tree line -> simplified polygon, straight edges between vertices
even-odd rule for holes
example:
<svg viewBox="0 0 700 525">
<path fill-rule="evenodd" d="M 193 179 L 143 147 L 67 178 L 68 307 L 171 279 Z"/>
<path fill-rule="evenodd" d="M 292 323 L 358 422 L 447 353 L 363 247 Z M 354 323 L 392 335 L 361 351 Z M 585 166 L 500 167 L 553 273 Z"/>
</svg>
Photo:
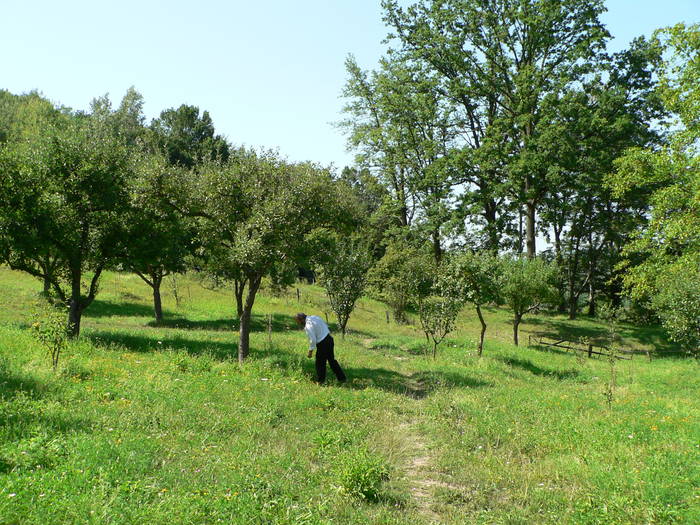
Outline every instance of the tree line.
<svg viewBox="0 0 700 525">
<path fill-rule="evenodd" d="M 573 319 L 584 310 L 593 317 L 601 303 L 624 312 L 635 323 L 661 320 L 676 340 L 695 350 L 700 342 L 698 232 L 698 97 L 699 27 L 681 25 L 656 31 L 651 38 L 639 37 L 620 52 L 607 51 L 611 36 L 599 18 L 606 8 L 602 0 L 422 0 L 404 8 L 394 0 L 382 1 L 389 48 L 374 70 L 363 70 L 351 55 L 346 61 L 345 118 L 340 124 L 357 156 L 357 165 L 342 174 L 355 185 L 368 210 L 385 283 L 409 250 L 424 249 L 438 266 L 455 252 L 496 255 L 509 253 L 553 263 L 557 270 L 553 283 L 557 291 L 549 306 Z M 400 305 L 401 293 L 386 292 Z M 537 253 L 536 239 L 547 244 Z"/>
<path fill-rule="evenodd" d="M 290 163 L 275 152 L 233 147 L 215 132 L 210 115 L 190 105 L 164 111 L 147 126 L 144 121 L 142 97 L 131 88 L 116 109 L 105 96 L 94 100 L 88 113 L 55 106 L 35 92 L 20 96 L 0 91 L 0 107 L 2 127 L 0 158 L 0 250 L 3 263 L 41 279 L 46 293 L 68 309 L 68 328 L 73 337 L 79 334 L 82 315 L 98 294 L 101 274 L 109 268 L 134 272 L 152 288 L 156 321 L 162 320 L 160 289 L 164 276 L 194 268 L 213 281 L 231 283 L 239 325 L 239 359 L 248 355 L 251 312 L 264 276 L 280 284 L 293 282 L 299 267 L 307 265 L 315 246 L 331 233 L 354 229 L 360 221 L 355 199 L 346 184 L 333 180 L 328 170 L 311 163 Z"/>
<path fill-rule="evenodd" d="M 609 34 L 601 22 L 602 0 L 426 0 L 405 8 L 389 0 L 382 2 L 391 47 L 374 71 L 363 71 L 351 56 L 346 60 L 345 118 L 340 124 L 357 156 L 357 164 L 338 173 L 310 162 L 288 162 L 278 152 L 237 147 L 217 133 L 209 113 L 188 105 L 167 109 L 147 124 L 141 95 L 132 87 L 115 109 L 107 96 L 96 98 L 87 112 L 56 105 L 34 92 L 17 96 L 0 90 L 0 260 L 39 279 L 56 304 L 67 306 L 70 334 L 79 334 L 81 317 L 98 294 L 101 274 L 109 268 L 135 272 L 152 290 L 156 322 L 162 320 L 161 282 L 167 275 L 193 269 L 213 283 L 230 286 L 239 323 L 239 360 L 248 355 L 251 314 L 264 278 L 277 287 L 291 284 L 301 268 L 313 269 L 326 290 L 343 334 L 357 298 L 366 292 L 387 303 L 400 323 L 413 310 L 435 350 L 463 303 L 472 303 L 482 324 L 479 353 L 486 330 L 482 306 L 505 303 L 513 313 L 513 338 L 517 345 L 520 320 L 531 310 L 544 307 L 576 317 L 584 307 L 594 316 L 600 303 L 625 308 L 631 320 L 661 320 L 675 340 L 695 350 L 700 340 L 700 253 L 698 143 L 700 27 L 679 25 L 636 40 L 624 51 L 608 53 Z M 546 249 L 536 252 L 537 236 L 548 240 Z"/>
</svg>

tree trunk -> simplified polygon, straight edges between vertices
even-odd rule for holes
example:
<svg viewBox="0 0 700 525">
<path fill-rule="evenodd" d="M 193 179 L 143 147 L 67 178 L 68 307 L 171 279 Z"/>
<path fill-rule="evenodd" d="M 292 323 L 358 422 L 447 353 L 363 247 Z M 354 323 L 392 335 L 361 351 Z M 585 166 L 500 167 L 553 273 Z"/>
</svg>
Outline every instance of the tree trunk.
<svg viewBox="0 0 700 525">
<path fill-rule="evenodd" d="M 50 278 L 48 274 L 45 274 L 43 278 L 43 295 L 47 297 L 50 295 L 51 287 L 51 282 Z"/>
<path fill-rule="evenodd" d="M 478 348 L 478 356 L 481 357 L 482 355 L 484 338 L 487 326 L 484 320 L 480 307 L 480 305 L 476 305 L 476 311 L 478 315 L 481 325 L 481 330 L 479 343 Z M 517 341 L 517 335 L 516 338 Z"/>
<path fill-rule="evenodd" d="M 564 262 L 562 254 L 562 245 L 561 236 L 563 228 L 557 225 L 556 220 L 553 226 L 555 243 L 555 258 L 558 268 L 563 271 L 564 267 Z M 565 295 L 560 288 L 560 295 L 557 309 L 560 314 L 567 312 L 567 304 Z"/>
<path fill-rule="evenodd" d="M 589 287 L 588 309 L 587 316 L 594 317 L 596 313 L 596 304 L 595 289 L 592 277 L 589 280 Z"/>
<path fill-rule="evenodd" d="M 81 291 L 80 287 L 81 281 L 81 272 L 79 268 L 71 268 L 71 296 L 69 304 L 68 322 L 67 331 L 70 338 L 76 338 L 79 336 L 82 311 L 81 298 Z"/>
<path fill-rule="evenodd" d="M 245 281 L 236 279 L 234 282 L 234 292 L 236 301 L 237 315 L 239 321 L 242 316 L 243 312 L 243 295 L 245 288 Z"/>
<path fill-rule="evenodd" d="M 592 317 L 595 316 L 596 305 L 594 276 L 597 260 L 596 253 L 597 255 L 597 250 L 594 245 L 592 232 L 589 230 L 588 239 L 590 252 L 588 270 L 588 291 L 589 295 L 588 300 L 588 310 L 587 314 Z"/>
<path fill-rule="evenodd" d="M 573 289 L 570 288 L 569 303 L 569 309 L 568 318 L 571 320 L 575 320 L 577 315 L 578 309 L 578 302 L 579 296 L 574 293 Z"/>
<path fill-rule="evenodd" d="M 518 334 L 519 326 L 522 316 L 520 315 L 515 315 L 513 323 L 513 330 L 514 342 L 515 346 L 519 346 Z"/>
<path fill-rule="evenodd" d="M 438 230 L 434 230 L 432 234 L 433 254 L 437 265 L 440 265 L 442 258 L 442 250 L 439 232 Z"/>
<path fill-rule="evenodd" d="M 500 244 L 500 239 L 497 221 L 497 204 L 491 200 L 491 201 L 485 203 L 484 212 L 484 217 L 486 221 L 486 227 L 488 239 L 488 246 L 485 248 L 497 256 Z"/>
<path fill-rule="evenodd" d="M 249 279 L 249 284 L 247 296 L 240 317 L 239 332 L 238 361 L 242 364 L 249 354 L 250 344 L 249 345 L 252 310 L 257 292 L 259 288 L 262 278 L 260 277 L 254 277 Z"/>
<path fill-rule="evenodd" d="M 239 319 L 239 334 L 238 357 L 239 363 L 242 364 L 249 354 L 250 323 L 252 311 L 244 308 L 243 312 Z"/>
<path fill-rule="evenodd" d="M 518 222 L 518 236 L 517 251 L 519 255 L 523 253 L 524 246 L 523 217 L 522 206 L 519 206 L 518 215 L 519 215 Z"/>
<path fill-rule="evenodd" d="M 160 288 L 162 281 L 162 276 L 160 275 L 152 274 L 152 281 L 153 285 L 152 287 L 153 291 L 154 309 L 156 323 L 160 323 L 163 321 L 162 304 Z"/>
<path fill-rule="evenodd" d="M 535 257 L 536 253 L 536 206 L 534 200 L 529 199 L 526 204 L 526 235 L 527 257 L 531 259 Z"/>
</svg>

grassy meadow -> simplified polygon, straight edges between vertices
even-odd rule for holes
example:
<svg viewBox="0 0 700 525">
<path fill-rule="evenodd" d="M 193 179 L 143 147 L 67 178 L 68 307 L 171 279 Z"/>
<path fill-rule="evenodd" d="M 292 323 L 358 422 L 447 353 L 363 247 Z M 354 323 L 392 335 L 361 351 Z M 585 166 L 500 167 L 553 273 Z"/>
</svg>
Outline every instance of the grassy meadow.
<svg viewBox="0 0 700 525">
<path fill-rule="evenodd" d="M 306 358 L 306 336 L 295 327 L 291 314 L 300 310 L 323 316 L 327 308 L 321 288 L 302 285 L 278 298 L 263 290 L 256 303 L 251 356 L 242 367 L 236 361 L 235 305 L 232 290 L 205 290 L 193 276 L 164 282 L 165 323 L 154 326 L 149 288 L 134 274 L 107 273 L 96 301 L 84 314 L 80 340 L 71 343 L 54 373 L 45 351 L 28 330 L 40 283 L 20 274 L 0 267 L 0 524 L 97 523 L 374 524 L 553 523 L 592 524 L 700 523 L 700 386 L 698 362 L 671 356 L 674 348 L 657 328 L 620 327 L 626 347 L 653 351 L 651 363 L 644 354 L 618 363 L 527 347 L 527 333 L 596 338 L 608 330 L 600 322 L 545 315 L 524 318 L 519 348 L 512 346 L 508 312 L 494 308 L 487 311 L 488 330 L 483 358 L 476 357 L 477 318 L 469 308 L 461 314 L 457 330 L 439 347 L 436 360 L 425 354 L 425 338 L 416 327 L 387 324 L 383 304 L 363 299 L 351 318 L 345 341 L 336 333 L 336 356 L 350 379 L 339 385 L 330 373 L 327 386 L 313 384 L 313 361 Z"/>
</svg>

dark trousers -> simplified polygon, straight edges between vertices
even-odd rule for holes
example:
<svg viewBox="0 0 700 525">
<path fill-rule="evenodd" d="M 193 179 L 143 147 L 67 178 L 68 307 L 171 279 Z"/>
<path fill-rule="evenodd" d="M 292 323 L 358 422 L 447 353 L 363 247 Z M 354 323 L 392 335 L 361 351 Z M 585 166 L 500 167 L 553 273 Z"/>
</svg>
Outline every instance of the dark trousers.
<svg viewBox="0 0 700 525">
<path fill-rule="evenodd" d="M 315 364 L 317 375 L 317 379 L 320 384 L 325 383 L 326 373 L 326 361 L 330 365 L 331 369 L 339 381 L 343 382 L 347 379 L 339 363 L 335 360 L 334 353 L 334 340 L 330 334 L 317 344 Z"/>
</svg>

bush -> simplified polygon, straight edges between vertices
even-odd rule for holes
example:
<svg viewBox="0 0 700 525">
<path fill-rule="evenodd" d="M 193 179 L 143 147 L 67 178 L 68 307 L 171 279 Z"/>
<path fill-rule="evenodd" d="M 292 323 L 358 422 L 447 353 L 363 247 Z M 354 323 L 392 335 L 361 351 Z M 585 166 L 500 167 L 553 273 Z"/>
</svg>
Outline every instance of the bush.
<svg viewBox="0 0 700 525">
<path fill-rule="evenodd" d="M 35 305 L 33 316 L 33 321 L 31 326 L 33 335 L 46 349 L 51 358 L 53 369 L 57 370 L 60 354 L 68 347 L 68 333 L 65 322 L 65 311 L 60 309 L 49 303 L 45 299 L 41 299 Z"/>
<path fill-rule="evenodd" d="M 389 469 L 382 459 L 363 448 L 341 457 L 340 462 L 339 480 L 343 492 L 357 498 L 375 502 L 379 498 L 382 482 L 389 479 Z"/>
<path fill-rule="evenodd" d="M 192 356 L 186 353 L 179 353 L 174 360 L 176 368 L 181 372 L 197 374 L 206 373 L 211 371 L 213 364 L 213 360 L 209 356 L 205 354 L 197 356 Z"/>
</svg>

